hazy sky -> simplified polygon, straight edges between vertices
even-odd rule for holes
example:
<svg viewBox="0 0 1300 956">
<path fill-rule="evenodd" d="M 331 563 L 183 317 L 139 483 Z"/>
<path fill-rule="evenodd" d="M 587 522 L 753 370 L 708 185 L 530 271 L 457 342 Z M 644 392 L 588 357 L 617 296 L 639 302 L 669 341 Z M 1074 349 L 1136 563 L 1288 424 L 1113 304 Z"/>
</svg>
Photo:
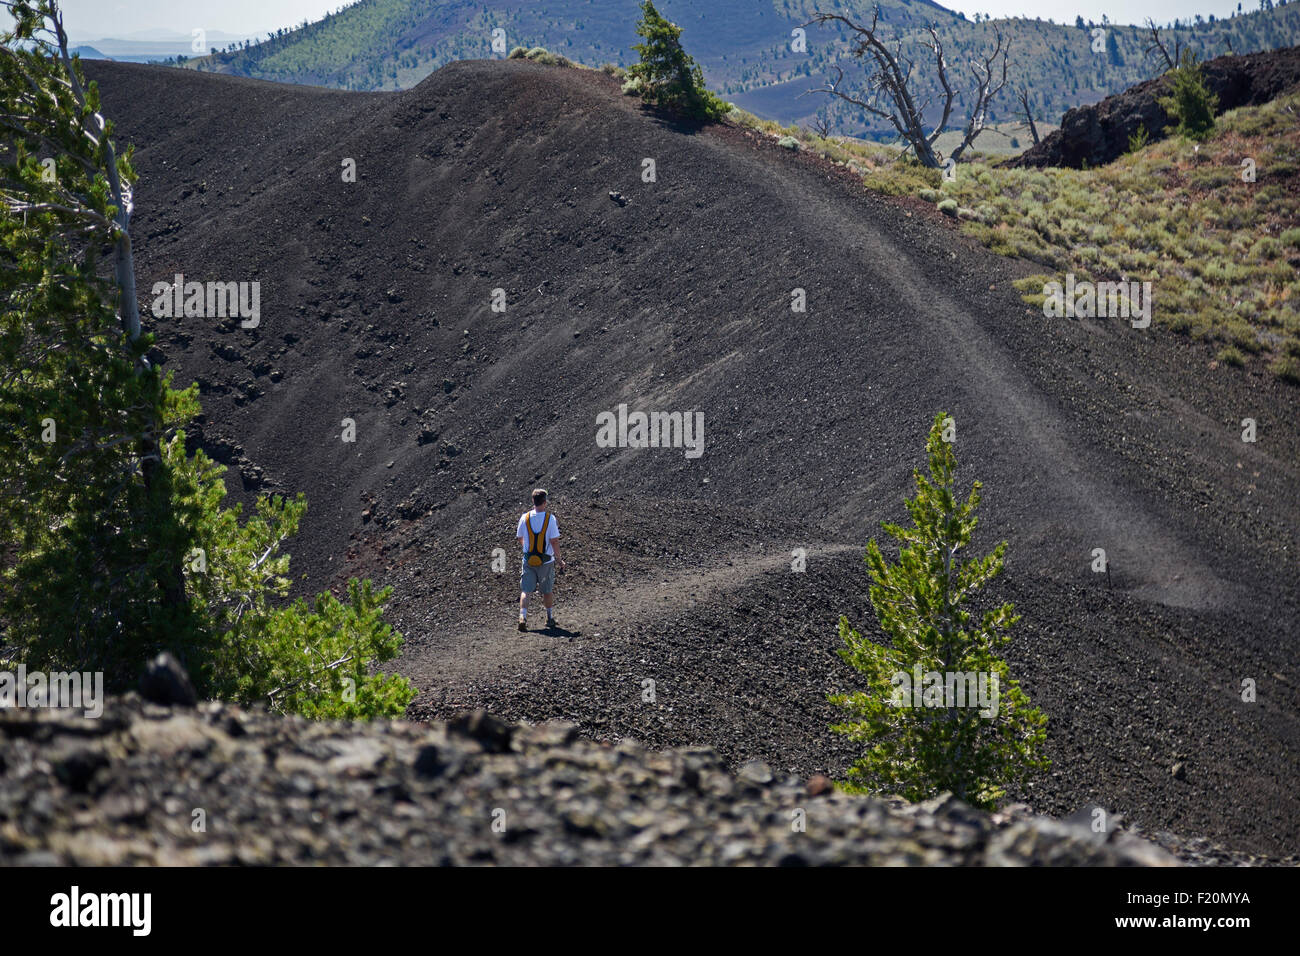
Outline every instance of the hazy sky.
<svg viewBox="0 0 1300 956">
<path fill-rule="evenodd" d="M 196 27 L 235 34 L 263 33 L 275 28 L 299 24 L 304 18 L 314 20 L 339 7 L 349 5 L 345 0 L 138 0 L 62 0 L 69 32 L 78 39 L 126 36 L 140 31 L 167 30 L 188 34 Z M 979 11 L 996 17 L 1021 15 L 1071 23 L 1077 15 L 1099 22 L 1104 13 L 1115 23 L 1141 23 L 1148 15 L 1160 22 L 1190 17 L 1194 13 L 1224 15 L 1236 8 L 1236 0 L 954 0 L 943 4 L 970 16 Z M 1243 10 L 1258 9 L 1258 0 L 1243 4 Z M 673 0 L 665 0 L 664 7 L 671 10 Z"/>
</svg>

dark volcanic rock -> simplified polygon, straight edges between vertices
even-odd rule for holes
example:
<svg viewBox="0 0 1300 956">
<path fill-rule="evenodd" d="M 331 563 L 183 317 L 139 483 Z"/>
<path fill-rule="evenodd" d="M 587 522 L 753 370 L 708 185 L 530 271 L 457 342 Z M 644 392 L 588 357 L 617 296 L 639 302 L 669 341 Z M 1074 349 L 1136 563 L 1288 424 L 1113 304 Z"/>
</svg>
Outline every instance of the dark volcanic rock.
<svg viewBox="0 0 1300 956">
<path fill-rule="evenodd" d="M 1144 126 L 1152 140 L 1162 139 L 1170 119 L 1157 100 L 1166 94 L 1166 79 L 1160 76 L 1096 103 L 1067 111 L 1059 128 L 1008 164 L 1015 167 L 1065 166 L 1080 169 L 1084 164 L 1093 167 L 1111 162 L 1127 150 L 1130 137 Z M 1266 102 L 1300 85 L 1300 46 L 1264 53 L 1220 57 L 1204 64 L 1207 86 L 1218 96 L 1218 112 Z"/>
<path fill-rule="evenodd" d="M 212 703 L 175 711 L 129 697 L 108 701 L 103 721 L 61 711 L 0 710 L 0 863 L 55 862 L 72 865 L 163 864 L 786 864 L 961 864 L 1178 865 L 1176 859 L 1153 843 L 1126 832 L 1096 833 L 1014 809 L 989 816 L 948 795 L 917 805 L 830 792 L 811 800 L 803 783 L 755 763 L 738 782 L 711 749 L 649 752 L 628 739 L 614 745 L 578 740 L 570 724 L 510 727 L 486 714 L 472 714 L 454 724 L 316 723 Z"/>
<path fill-rule="evenodd" d="M 197 696 L 187 672 L 171 652 L 162 652 L 148 664 L 140 683 L 140 693 L 146 700 L 163 705 L 179 705 L 193 708 L 197 702 Z"/>
</svg>

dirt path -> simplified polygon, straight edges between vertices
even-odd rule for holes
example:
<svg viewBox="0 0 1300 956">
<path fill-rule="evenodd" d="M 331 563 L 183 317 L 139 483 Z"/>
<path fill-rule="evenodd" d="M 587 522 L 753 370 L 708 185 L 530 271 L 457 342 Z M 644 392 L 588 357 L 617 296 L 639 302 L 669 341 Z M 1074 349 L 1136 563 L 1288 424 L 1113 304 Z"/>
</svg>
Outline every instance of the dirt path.
<svg viewBox="0 0 1300 956">
<path fill-rule="evenodd" d="M 1188 542 L 1104 460 L 1085 445 L 1063 410 L 1029 380 L 1014 354 L 985 329 L 972 306 L 934 281 L 934 266 L 867 220 L 860 209 L 834 199 L 820 183 L 803 176 L 791 176 L 784 168 L 726 140 L 718 140 L 719 164 L 745 167 L 757 187 L 768 181 L 771 194 L 782 194 L 790 213 L 816 219 L 823 239 L 844 252 L 846 273 L 869 274 L 900 315 L 908 318 L 908 352 L 926 357 L 914 364 L 921 372 L 911 390 L 926 389 L 926 379 L 940 379 L 948 391 L 943 400 L 958 425 L 959 449 L 977 441 L 1007 476 L 1018 476 L 1019 494 L 1043 496 L 1043 481 L 1050 482 L 1048 505 L 1032 517 L 1036 524 L 1056 529 L 1068 522 L 1076 555 L 1090 555 L 1092 547 L 1103 546 L 1111 564 L 1125 568 L 1127 585 L 1148 599 L 1180 607 L 1217 607 L 1229 589 Z M 1185 425 L 1205 434 L 1218 429 L 1217 423 L 1184 407 Z M 1121 321 L 1114 335 L 1140 337 L 1148 333 L 1129 328 Z M 1010 499 L 1012 484 L 1003 480 L 997 493 Z M 870 325 L 865 334 L 885 336 L 885 331 Z M 949 241 L 954 248 L 967 241 L 954 235 Z"/>
<path fill-rule="evenodd" d="M 575 589 L 566 585 L 566 575 L 558 576 L 556 591 L 556 628 L 544 628 L 544 609 L 538 594 L 530 598 L 529 631 L 518 633 L 513 608 L 476 608 L 431 632 L 417 645 L 410 645 L 400 664 L 401 671 L 414 675 L 421 686 L 444 686 L 474 682 L 516 672 L 544 655 L 579 653 L 590 642 L 611 642 L 625 639 L 629 626 L 705 605 L 778 569 L 790 571 L 792 549 L 804 547 L 808 563 L 850 551 L 863 552 L 861 545 L 838 544 L 814 546 L 794 544 L 758 555 L 739 554 L 720 565 L 677 569 L 647 568 L 647 581 L 623 581 L 608 587 L 597 587 L 589 583 Z"/>
</svg>

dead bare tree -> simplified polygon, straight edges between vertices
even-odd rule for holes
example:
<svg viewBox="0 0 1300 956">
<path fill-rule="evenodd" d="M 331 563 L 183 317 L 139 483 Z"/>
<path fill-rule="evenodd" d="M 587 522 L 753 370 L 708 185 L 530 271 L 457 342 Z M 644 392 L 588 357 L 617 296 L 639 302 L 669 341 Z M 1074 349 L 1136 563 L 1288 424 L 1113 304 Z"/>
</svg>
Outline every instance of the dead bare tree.
<svg viewBox="0 0 1300 956">
<path fill-rule="evenodd" d="M 986 127 L 989 106 L 991 102 L 1007 85 L 1008 58 L 1010 39 L 1004 39 L 1000 29 L 995 28 L 996 45 L 994 51 L 986 57 L 973 59 L 970 64 L 972 76 L 975 86 L 975 103 L 971 111 L 961 142 L 950 154 L 950 159 L 957 160 L 966 149 L 972 146 L 975 140 Z M 943 85 L 948 88 L 946 76 L 941 75 Z M 932 38 L 935 33 L 931 27 Z M 1000 59 L 1000 73 L 998 68 Z"/>
<path fill-rule="evenodd" d="M 823 139 L 828 139 L 831 132 L 831 124 L 825 117 L 819 114 L 812 118 L 807 127 L 809 131 Z"/>
<path fill-rule="evenodd" d="M 1029 101 L 1029 94 L 1027 88 L 1021 86 L 1017 92 L 1017 98 L 1021 108 L 1020 112 L 1024 115 L 1024 120 L 1021 125 L 1027 126 L 1031 134 L 1033 143 L 1036 145 L 1040 143 L 1040 137 L 1036 127 Z"/>
<path fill-rule="evenodd" d="M 870 60 L 874 67 L 867 79 L 865 91 L 861 93 L 844 90 L 844 70 L 836 65 L 836 78 L 826 86 L 811 90 L 835 96 L 889 122 L 923 165 L 930 168 L 942 166 L 933 144 L 947 127 L 956 95 L 949 78 L 943 46 L 935 26 L 927 27 L 928 39 L 920 40 L 933 56 L 942 98 L 942 117 L 929 133 L 925 132 L 925 113 L 931 102 L 929 98 L 918 106 L 909 85 L 917 62 L 902 55 L 902 37 L 895 38 L 892 50 L 878 32 L 881 11 L 877 4 L 868 27 L 839 14 L 819 14 L 805 25 L 840 22 L 854 34 L 853 56 Z M 974 100 L 961 142 L 949 155 L 954 161 L 968 148 L 986 127 L 989 103 L 1006 85 L 1009 41 L 995 28 L 996 46 L 991 54 L 971 61 Z"/>
<path fill-rule="evenodd" d="M 1152 18 L 1146 19 L 1146 25 L 1151 42 L 1144 52 L 1148 57 L 1157 52 L 1163 57 L 1168 71 L 1177 68 L 1181 52 L 1181 42 L 1175 32 L 1174 41 L 1174 51 L 1172 57 L 1165 43 L 1161 37 L 1159 29 Z"/>
</svg>

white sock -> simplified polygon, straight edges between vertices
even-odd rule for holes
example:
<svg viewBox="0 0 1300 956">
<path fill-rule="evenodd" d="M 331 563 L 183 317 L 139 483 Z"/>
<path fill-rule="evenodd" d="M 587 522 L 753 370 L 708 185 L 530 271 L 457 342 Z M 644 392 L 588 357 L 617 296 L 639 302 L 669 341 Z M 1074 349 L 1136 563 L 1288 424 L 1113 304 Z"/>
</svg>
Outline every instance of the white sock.
<svg viewBox="0 0 1300 956">
<path fill-rule="evenodd" d="M 527 613 L 527 609 L 525 608 L 521 608 L 520 613 L 520 617 L 522 618 L 526 618 Z"/>
</svg>

